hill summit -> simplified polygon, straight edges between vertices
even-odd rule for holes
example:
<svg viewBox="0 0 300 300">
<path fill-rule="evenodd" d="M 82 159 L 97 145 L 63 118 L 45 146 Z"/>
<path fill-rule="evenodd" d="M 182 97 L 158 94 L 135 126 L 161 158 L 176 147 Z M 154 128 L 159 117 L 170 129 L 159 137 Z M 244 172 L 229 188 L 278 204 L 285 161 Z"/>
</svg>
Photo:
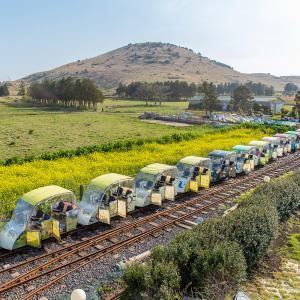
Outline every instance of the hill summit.
<svg viewBox="0 0 300 300">
<path fill-rule="evenodd" d="M 231 67 L 223 63 L 212 60 L 197 53 L 190 49 L 167 43 L 155 42 L 141 43 L 131 44 L 92 58 L 76 61 L 48 71 L 36 73 L 25 77 L 22 79 L 28 83 L 48 78 L 55 79 L 68 76 L 84 78 L 88 78 L 92 80 L 100 87 L 106 89 L 116 88 L 120 82 L 127 84 L 134 81 L 143 81 L 147 82 L 160 81 L 170 81 L 179 80 L 198 83 L 205 80 L 212 81 L 217 84 L 223 82 L 244 82 L 248 81 L 261 82 L 268 85 L 272 85 L 277 89 L 282 89 L 285 84 L 290 81 L 295 83 L 300 86 L 300 76 L 294 76 L 276 77 L 269 74 L 246 74 L 238 72 Z"/>
</svg>

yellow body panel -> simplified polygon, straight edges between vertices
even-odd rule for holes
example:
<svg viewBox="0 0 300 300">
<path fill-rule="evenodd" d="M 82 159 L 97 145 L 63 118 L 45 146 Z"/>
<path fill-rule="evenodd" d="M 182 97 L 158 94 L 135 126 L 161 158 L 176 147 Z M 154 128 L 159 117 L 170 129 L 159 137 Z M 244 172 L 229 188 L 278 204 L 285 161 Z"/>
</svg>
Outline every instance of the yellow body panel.
<svg viewBox="0 0 300 300">
<path fill-rule="evenodd" d="M 116 200 L 114 201 L 113 201 L 109 203 L 110 217 L 114 217 L 118 215 L 118 201 Z"/>
<path fill-rule="evenodd" d="M 158 206 L 162 206 L 162 195 L 159 193 L 152 193 L 151 196 L 150 200 L 151 204 L 158 205 Z"/>
<path fill-rule="evenodd" d="M 173 186 L 166 186 L 165 189 L 165 198 L 166 200 L 170 200 L 174 201 L 175 199 L 175 187 Z"/>
<path fill-rule="evenodd" d="M 117 205 L 118 211 L 118 215 L 124 218 L 126 218 L 127 214 L 127 200 L 121 199 L 119 199 L 118 202 L 118 207 Z"/>
<path fill-rule="evenodd" d="M 38 248 L 41 248 L 41 232 L 37 230 L 35 231 L 27 231 L 26 233 L 27 245 Z"/>
<path fill-rule="evenodd" d="M 200 178 L 200 182 L 199 186 L 203 188 L 209 188 L 210 182 L 210 175 L 208 174 L 206 175 L 201 175 Z"/>
<path fill-rule="evenodd" d="M 198 192 L 198 187 L 199 189 L 198 182 L 196 181 L 191 180 L 189 183 L 189 190 L 194 192 Z"/>
<path fill-rule="evenodd" d="M 46 220 L 42 222 L 42 239 L 46 239 L 50 237 L 51 236 L 52 236 L 53 229 L 52 220 Z"/>
<path fill-rule="evenodd" d="M 251 167 L 251 163 L 249 160 L 249 163 L 245 163 L 243 167 L 244 171 L 247 173 L 251 172 L 252 166 Z M 253 161 L 253 165 L 254 167 L 254 163 Z"/>
<path fill-rule="evenodd" d="M 53 236 L 58 240 L 62 239 L 61 238 L 60 234 L 59 221 L 54 219 L 52 221 L 52 228 Z"/>
<path fill-rule="evenodd" d="M 130 198 L 130 196 L 127 200 L 127 212 L 130 212 L 135 210 L 135 200 L 134 198 Z"/>
<path fill-rule="evenodd" d="M 106 224 L 110 224 L 110 212 L 109 208 L 100 208 L 99 211 L 99 221 Z"/>
<path fill-rule="evenodd" d="M 66 231 L 68 232 L 76 229 L 77 225 L 77 217 L 68 217 L 66 220 Z"/>
</svg>

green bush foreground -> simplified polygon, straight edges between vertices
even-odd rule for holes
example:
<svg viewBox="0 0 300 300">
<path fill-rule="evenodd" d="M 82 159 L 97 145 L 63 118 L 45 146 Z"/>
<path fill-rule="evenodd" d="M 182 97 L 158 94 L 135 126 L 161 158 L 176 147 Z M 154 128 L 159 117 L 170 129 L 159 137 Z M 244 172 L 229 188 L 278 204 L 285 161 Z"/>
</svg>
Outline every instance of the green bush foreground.
<svg viewBox="0 0 300 300">
<path fill-rule="evenodd" d="M 287 220 L 300 206 L 300 171 L 273 180 L 267 184 L 263 184 L 256 189 L 239 204 L 239 208 L 225 217 L 212 218 L 193 228 L 178 235 L 167 245 L 153 248 L 150 259 L 143 265 L 136 263 L 124 271 L 123 278 L 127 287 L 126 294 L 132 299 L 142 294 L 146 294 L 153 299 L 182 299 L 183 294 L 196 296 L 200 299 L 224 299 L 225 295 L 237 291 L 242 282 L 246 280 L 247 275 L 251 269 L 267 252 L 270 245 L 277 235 L 279 222 Z"/>
</svg>

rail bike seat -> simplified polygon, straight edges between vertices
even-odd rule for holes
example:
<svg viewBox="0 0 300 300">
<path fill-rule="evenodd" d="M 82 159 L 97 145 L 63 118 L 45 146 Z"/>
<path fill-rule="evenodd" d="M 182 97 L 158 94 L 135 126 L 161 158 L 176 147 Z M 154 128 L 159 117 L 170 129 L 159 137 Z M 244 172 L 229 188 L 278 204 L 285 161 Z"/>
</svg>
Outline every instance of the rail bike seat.
<svg viewBox="0 0 300 300">
<path fill-rule="evenodd" d="M 208 171 L 208 168 L 204 168 L 202 171 L 202 175 L 206 175 Z"/>
<path fill-rule="evenodd" d="M 35 216 L 31 216 L 31 220 L 33 221 L 37 221 L 41 220 L 44 216 L 44 215 L 43 211 L 39 210 L 38 210 Z"/>
<path fill-rule="evenodd" d="M 64 209 L 64 202 L 60 201 L 57 206 L 57 207 L 52 209 L 54 213 L 55 212 L 58 213 L 62 213 Z"/>
</svg>

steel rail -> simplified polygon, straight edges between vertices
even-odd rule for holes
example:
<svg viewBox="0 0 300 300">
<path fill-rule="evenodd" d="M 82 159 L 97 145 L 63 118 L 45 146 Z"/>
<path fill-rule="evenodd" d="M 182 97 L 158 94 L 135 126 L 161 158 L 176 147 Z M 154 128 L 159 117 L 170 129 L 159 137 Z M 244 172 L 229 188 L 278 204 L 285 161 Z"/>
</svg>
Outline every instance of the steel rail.
<svg viewBox="0 0 300 300">
<path fill-rule="evenodd" d="M 96 243 L 97 242 L 107 239 L 113 235 L 146 223 L 150 220 L 162 216 L 166 216 L 172 212 L 196 203 L 200 200 L 203 200 L 213 194 L 226 191 L 227 187 L 235 186 L 239 183 L 241 183 L 239 190 L 198 209 L 177 219 L 169 221 L 167 224 L 172 224 L 177 222 L 185 217 L 188 217 L 202 211 L 207 207 L 218 205 L 220 203 L 239 194 L 245 189 L 249 189 L 249 184 L 245 187 L 243 187 L 243 183 L 249 179 L 259 177 L 278 166 L 285 165 L 286 160 L 290 161 L 297 160 L 299 155 L 293 155 L 292 157 L 288 157 L 289 159 L 285 159 L 283 158 L 280 164 L 275 164 L 275 162 L 263 168 L 253 172 L 249 176 L 241 177 L 231 183 L 221 186 L 206 194 L 196 197 L 197 199 L 190 200 L 176 206 L 154 214 L 125 226 L 127 227 L 113 229 L 109 232 L 106 232 L 100 236 L 94 237 L 89 240 L 58 250 L 40 257 L 39 259 L 44 258 L 59 252 L 60 251 L 66 251 L 66 249 L 76 248 L 60 257 L 54 259 L 56 261 L 51 261 L 41 266 L 35 268 L 36 272 L 41 271 L 43 267 L 47 267 L 51 265 L 55 262 L 61 260 L 71 253 L 75 253 Z M 30 272 L 19 277 L 27 277 L 26 281 L 20 281 L 20 278 L 6 283 L 4 289 L 10 289 L 17 285 L 22 284 L 48 274 L 77 262 L 80 262 L 86 259 L 99 254 L 101 258 L 102 256 L 107 254 L 106 250 L 110 252 L 116 250 L 112 250 L 119 245 L 118 243 L 107 248 L 95 252 L 87 256 L 65 264 L 49 271 L 38 275 L 32 278 L 28 278 Z M 136 236 L 142 238 L 146 232 L 151 232 L 152 229 L 158 230 L 165 227 L 160 224 L 157 228 L 150 229 L 147 231 Z M 32 260 L 24 262 L 11 268 L 16 268 L 25 264 L 37 260 L 33 259 Z M 131 239 L 128 239 L 121 242 L 120 241 L 122 248 L 124 243 L 130 243 Z M 275 175 L 283 172 L 277 172 L 274 169 Z M 290 168 L 292 169 L 296 166 L 290 165 Z M 13 281 L 18 284 L 12 285 Z M 250 186 L 255 186 L 254 182 Z M 77 245 L 81 245 L 79 249 Z M 64 277 L 70 273 L 66 273 Z M 2 288 L 1 292 L 5 291 Z M 74 271 L 78 269 L 75 267 Z"/>
</svg>

